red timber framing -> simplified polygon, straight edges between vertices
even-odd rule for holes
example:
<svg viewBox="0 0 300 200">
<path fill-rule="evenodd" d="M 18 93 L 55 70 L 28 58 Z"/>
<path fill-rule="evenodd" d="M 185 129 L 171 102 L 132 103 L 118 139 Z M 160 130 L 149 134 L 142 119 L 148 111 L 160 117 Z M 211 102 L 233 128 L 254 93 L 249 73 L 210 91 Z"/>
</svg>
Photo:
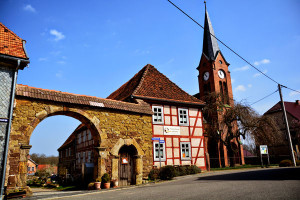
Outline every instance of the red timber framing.
<svg viewBox="0 0 300 200">
<path fill-rule="evenodd" d="M 151 107 L 157 106 L 162 108 L 163 112 L 163 123 L 155 123 L 153 120 L 152 125 L 153 137 L 158 138 L 165 141 L 165 149 L 164 154 L 165 160 L 162 161 L 162 166 L 167 165 L 195 165 L 199 167 L 203 170 L 206 170 L 205 149 L 204 137 L 203 132 L 203 118 L 202 113 L 200 108 L 186 107 L 188 106 L 169 105 L 157 103 L 152 103 Z M 182 159 L 181 142 L 186 142 L 190 144 L 190 159 Z M 179 109 L 187 109 L 188 121 L 188 125 L 179 125 Z M 164 128 L 167 127 L 179 127 L 179 133 L 172 135 L 166 135 Z M 153 149 L 153 162 L 154 166 L 159 167 L 159 161 L 155 161 L 154 157 L 155 155 L 155 149 Z"/>
</svg>

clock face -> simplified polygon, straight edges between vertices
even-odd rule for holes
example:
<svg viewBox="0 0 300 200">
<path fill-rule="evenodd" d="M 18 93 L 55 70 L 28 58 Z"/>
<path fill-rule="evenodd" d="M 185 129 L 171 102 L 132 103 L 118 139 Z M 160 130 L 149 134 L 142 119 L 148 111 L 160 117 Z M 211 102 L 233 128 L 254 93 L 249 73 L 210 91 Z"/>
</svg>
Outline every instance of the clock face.
<svg viewBox="0 0 300 200">
<path fill-rule="evenodd" d="M 226 78 L 225 77 L 225 74 L 223 70 L 219 70 L 218 72 L 218 76 L 222 79 Z"/>
<path fill-rule="evenodd" d="M 204 82 L 205 80 L 206 82 L 209 78 L 209 72 L 205 72 L 203 75 Z"/>
</svg>

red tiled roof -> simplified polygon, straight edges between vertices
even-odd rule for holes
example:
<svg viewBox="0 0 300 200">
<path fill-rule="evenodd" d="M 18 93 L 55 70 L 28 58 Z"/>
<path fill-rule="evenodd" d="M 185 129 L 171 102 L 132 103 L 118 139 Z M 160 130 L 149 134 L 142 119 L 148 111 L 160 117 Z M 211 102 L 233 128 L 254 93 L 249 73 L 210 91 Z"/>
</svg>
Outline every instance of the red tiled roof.
<svg viewBox="0 0 300 200">
<path fill-rule="evenodd" d="M 164 75 L 157 70 L 154 66 L 148 64 L 141 70 L 132 78 L 113 93 L 107 97 L 108 99 L 121 100 L 123 101 L 132 96 L 143 99 L 150 99 L 162 101 L 171 101 L 179 103 L 187 103 L 203 105 L 204 102 L 190 95 L 184 91 L 174 83 L 171 81 Z"/>
<path fill-rule="evenodd" d="M 284 102 L 285 107 L 286 111 L 287 112 L 297 119 L 300 120 L 300 105 L 296 104 L 298 103 L 292 102 Z M 265 113 L 265 114 L 269 114 L 273 112 L 277 112 L 282 110 L 281 107 L 281 103 L 279 102 L 276 104 L 270 109 L 266 112 Z"/>
<path fill-rule="evenodd" d="M 75 133 L 82 128 L 87 127 L 83 124 L 80 124 L 73 132 L 61 146 L 61 147 L 58 148 L 58 151 L 62 149 L 72 142 L 76 137 Z"/>
<path fill-rule="evenodd" d="M 10 30 L 6 27 L 0 22 L 0 54 L 4 54 L 7 55 L 21 58 L 28 59 L 28 57 L 27 57 L 23 47 L 23 40 Z"/>
<path fill-rule="evenodd" d="M 16 88 L 16 96 L 38 99 L 42 100 L 46 100 L 63 103 L 76 104 L 88 106 L 120 110 L 139 113 L 148 114 L 152 115 L 152 111 L 148 104 L 144 103 L 146 102 L 139 101 L 138 104 L 119 101 L 100 98 L 96 97 L 81 95 L 64 92 L 52 90 L 37 88 L 18 84 Z"/>
</svg>

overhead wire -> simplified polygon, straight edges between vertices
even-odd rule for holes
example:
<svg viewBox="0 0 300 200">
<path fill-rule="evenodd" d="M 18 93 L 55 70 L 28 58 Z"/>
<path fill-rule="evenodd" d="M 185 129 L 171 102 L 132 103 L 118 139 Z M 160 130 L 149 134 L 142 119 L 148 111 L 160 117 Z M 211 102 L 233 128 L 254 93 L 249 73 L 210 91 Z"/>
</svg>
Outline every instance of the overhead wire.
<svg viewBox="0 0 300 200">
<path fill-rule="evenodd" d="M 223 42 L 214 35 L 209 32 L 209 34 L 222 44 L 237 56 L 253 68 L 259 72 L 267 78 L 277 84 L 281 85 L 281 84 L 263 72 L 256 67 L 248 61 L 243 57 L 236 52 Z M 166 0 L 170 3 L 185 15 L 195 23 L 203 29 L 205 28 L 194 19 L 185 12 L 170 0 Z M 286 86 L 283 86 L 286 88 L 295 92 L 296 92 L 300 93 L 300 91 L 295 90 Z"/>
<path fill-rule="evenodd" d="M 256 101 L 249 105 L 251 106 L 267 98 L 277 92 L 278 92 L 278 89 L 276 90 L 270 94 Z"/>
</svg>

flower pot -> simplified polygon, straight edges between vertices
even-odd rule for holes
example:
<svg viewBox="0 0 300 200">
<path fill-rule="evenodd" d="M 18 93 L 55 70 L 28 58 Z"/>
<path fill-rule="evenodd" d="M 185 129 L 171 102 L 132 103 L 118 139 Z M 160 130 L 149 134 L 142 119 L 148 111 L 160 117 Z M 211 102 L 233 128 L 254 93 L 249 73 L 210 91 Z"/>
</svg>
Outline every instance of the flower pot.
<svg viewBox="0 0 300 200">
<path fill-rule="evenodd" d="M 105 189 L 109 189 L 110 187 L 110 183 L 105 183 L 103 184 Z"/>
<path fill-rule="evenodd" d="M 118 180 L 114 180 L 112 181 L 113 185 L 113 188 L 117 188 L 118 186 Z"/>
<path fill-rule="evenodd" d="M 94 185 L 96 190 L 100 190 L 101 188 L 101 182 L 95 182 Z"/>
</svg>

